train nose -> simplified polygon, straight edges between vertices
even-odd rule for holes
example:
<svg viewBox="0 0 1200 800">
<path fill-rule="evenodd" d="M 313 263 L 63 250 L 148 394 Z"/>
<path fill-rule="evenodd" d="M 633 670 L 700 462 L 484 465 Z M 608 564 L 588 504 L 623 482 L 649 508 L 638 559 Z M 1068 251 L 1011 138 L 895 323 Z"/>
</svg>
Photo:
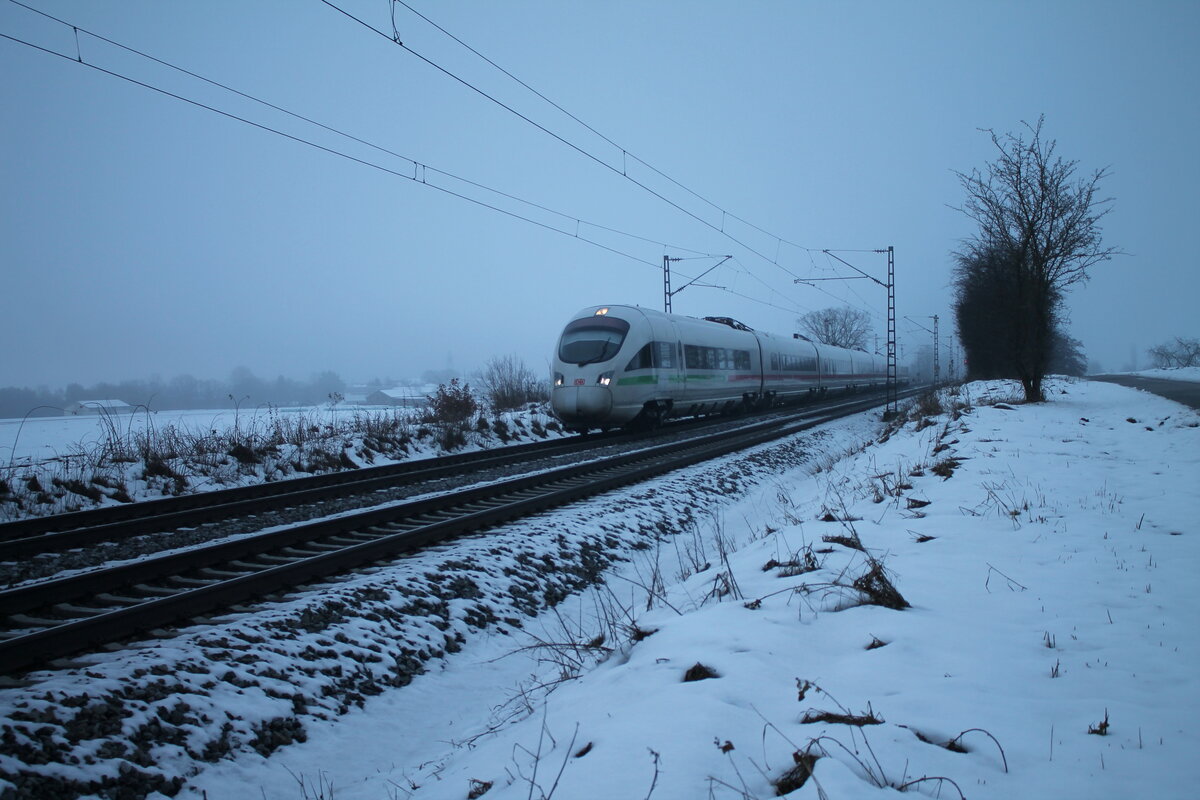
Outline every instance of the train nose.
<svg viewBox="0 0 1200 800">
<path fill-rule="evenodd" d="M 552 409 L 559 418 L 568 422 L 606 419 L 612 410 L 612 393 L 607 387 L 597 386 L 564 386 L 554 388 L 552 398 Z"/>
</svg>

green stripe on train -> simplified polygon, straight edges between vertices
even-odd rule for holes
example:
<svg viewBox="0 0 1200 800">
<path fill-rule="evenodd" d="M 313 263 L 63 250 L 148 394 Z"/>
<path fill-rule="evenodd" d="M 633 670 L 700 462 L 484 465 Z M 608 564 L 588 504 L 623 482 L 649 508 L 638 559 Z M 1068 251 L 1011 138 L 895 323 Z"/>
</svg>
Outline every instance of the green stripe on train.
<svg viewBox="0 0 1200 800">
<path fill-rule="evenodd" d="M 688 381 L 728 381 L 724 375 L 704 374 L 690 374 L 685 377 L 672 374 L 667 380 L 671 383 L 682 383 Z M 660 382 L 657 376 L 635 376 L 619 378 L 616 382 L 618 386 L 637 385 L 652 385 Z"/>
</svg>

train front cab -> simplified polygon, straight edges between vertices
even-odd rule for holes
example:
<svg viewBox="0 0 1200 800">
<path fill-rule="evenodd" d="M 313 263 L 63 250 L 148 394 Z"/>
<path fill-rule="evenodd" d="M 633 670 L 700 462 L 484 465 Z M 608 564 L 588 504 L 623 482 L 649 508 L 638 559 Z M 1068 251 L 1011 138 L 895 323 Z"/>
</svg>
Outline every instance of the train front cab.
<svg viewBox="0 0 1200 800">
<path fill-rule="evenodd" d="M 642 309 L 625 306 L 603 306 L 586 309 L 567 325 L 560 339 L 556 358 L 551 401 L 553 411 L 568 429 L 583 431 L 593 427 L 602 429 L 627 425 L 647 411 L 657 420 L 669 415 L 671 408 L 670 391 L 679 381 L 680 353 L 674 327 L 665 316 L 644 313 Z"/>
<path fill-rule="evenodd" d="M 613 361 L 622 349 L 630 329 L 629 322 L 618 316 L 609 314 L 607 308 L 599 308 L 589 315 L 576 318 L 567 324 L 559 340 L 553 381 L 551 403 L 554 413 L 569 427 L 585 427 L 610 418 L 613 408 L 612 381 L 614 376 Z"/>
</svg>

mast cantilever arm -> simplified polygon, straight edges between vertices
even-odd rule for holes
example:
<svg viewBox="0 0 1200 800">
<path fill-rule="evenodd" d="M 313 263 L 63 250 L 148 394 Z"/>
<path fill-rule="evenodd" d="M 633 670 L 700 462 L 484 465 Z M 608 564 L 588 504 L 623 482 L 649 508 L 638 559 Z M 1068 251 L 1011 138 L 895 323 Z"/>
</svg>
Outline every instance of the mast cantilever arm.
<svg viewBox="0 0 1200 800">
<path fill-rule="evenodd" d="M 721 261 L 714 265 L 697 276 L 687 283 L 668 293 L 672 297 L 687 287 L 693 285 L 708 286 L 711 288 L 724 288 L 722 287 L 711 287 L 711 285 L 695 284 L 703 277 L 733 257 L 731 254 L 723 257 Z"/>
<path fill-rule="evenodd" d="M 826 249 L 822 251 L 824 253 L 853 269 L 860 274 L 860 275 L 873 281 L 877 284 L 886 288 L 887 288 L 887 284 L 870 275 L 857 267 L 841 258 L 831 251 Z M 878 252 L 887 252 L 885 251 L 875 251 Z"/>
</svg>

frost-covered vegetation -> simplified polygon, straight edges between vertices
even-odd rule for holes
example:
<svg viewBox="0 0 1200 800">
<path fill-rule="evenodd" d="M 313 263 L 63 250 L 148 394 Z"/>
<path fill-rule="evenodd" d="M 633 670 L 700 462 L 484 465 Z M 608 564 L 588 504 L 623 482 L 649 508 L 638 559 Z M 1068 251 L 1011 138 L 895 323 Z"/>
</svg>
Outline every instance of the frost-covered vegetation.
<svg viewBox="0 0 1200 800">
<path fill-rule="evenodd" d="M 562 435 L 561 428 L 542 403 L 527 403 L 515 410 L 494 410 L 467 385 L 454 382 L 441 386 L 426 408 L 371 408 L 345 409 L 329 405 L 298 409 L 267 408 L 253 412 L 228 412 L 220 416 L 150 413 L 27 421 L 6 426 L 7 463 L 0 463 L 0 521 L 72 511 L 108 504 L 121 503 L 427 457 L 453 451 L 493 447 Z M 18 448 L 41 435 L 60 440 L 39 456 L 18 457 Z"/>
</svg>

